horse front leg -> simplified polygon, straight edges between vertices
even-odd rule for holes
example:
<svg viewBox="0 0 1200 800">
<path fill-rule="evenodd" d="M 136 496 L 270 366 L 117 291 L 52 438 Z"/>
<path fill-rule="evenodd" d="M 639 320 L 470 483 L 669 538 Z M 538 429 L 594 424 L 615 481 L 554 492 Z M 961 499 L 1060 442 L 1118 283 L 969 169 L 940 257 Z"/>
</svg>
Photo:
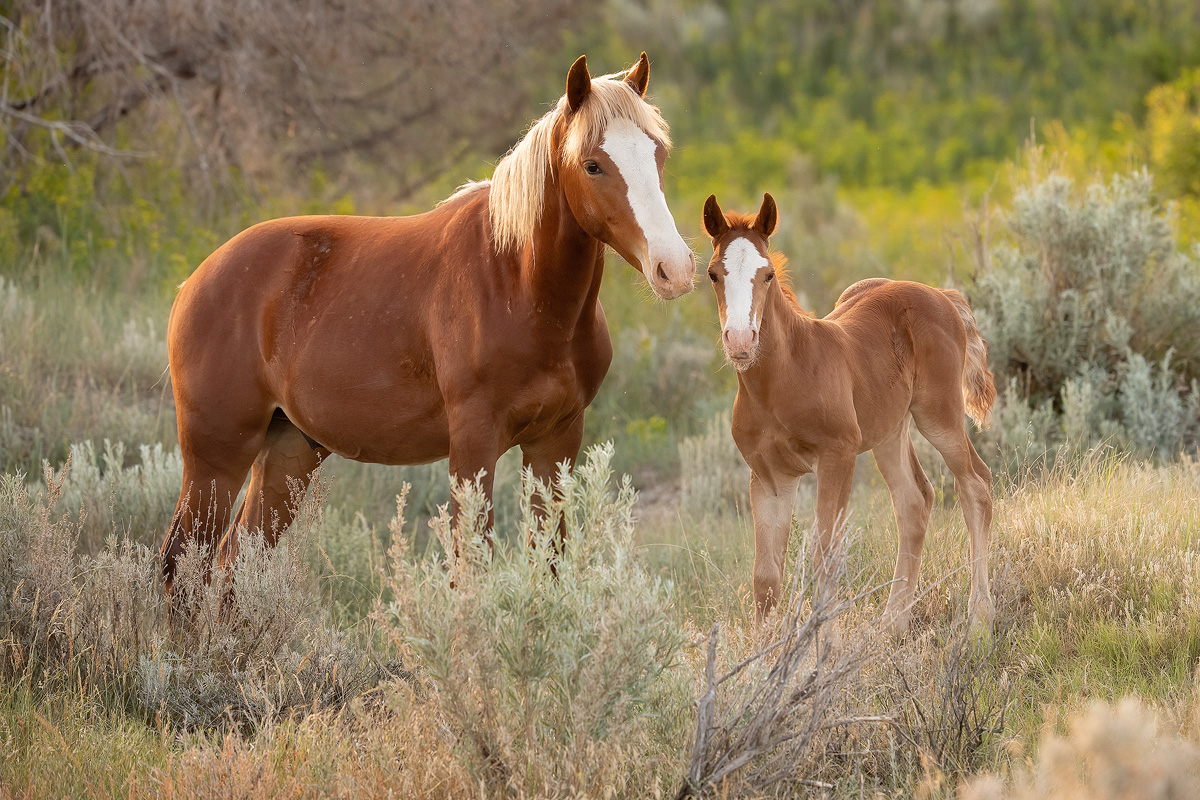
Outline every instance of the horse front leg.
<svg viewBox="0 0 1200 800">
<path fill-rule="evenodd" d="M 795 498 L 799 477 L 788 477 L 770 482 L 752 470 L 750 484 L 750 496 L 754 527 L 755 545 L 753 584 L 757 620 L 762 621 L 781 599 L 782 582 Z"/>
<path fill-rule="evenodd" d="M 812 552 L 814 580 L 817 596 L 825 600 L 831 599 L 836 591 L 844 560 L 842 544 L 847 520 L 846 515 L 852 484 L 856 456 L 852 453 L 822 454 L 818 459 L 817 530 Z"/>
<path fill-rule="evenodd" d="M 528 469 L 536 479 L 554 490 L 555 496 L 559 496 L 560 488 L 555 483 L 559 464 L 566 462 L 573 469 L 582 443 L 584 430 L 584 418 L 581 414 L 548 436 L 522 444 L 523 468 Z M 533 501 L 538 521 L 544 519 L 546 511 L 540 496 L 535 493 Z M 558 523 L 557 539 L 560 553 L 566 539 L 565 520 L 560 519 Z M 531 526 L 529 533 L 531 546 L 537 529 Z"/>
<path fill-rule="evenodd" d="M 466 424 L 455 426 L 452 418 L 449 457 L 449 474 L 452 482 L 472 483 L 476 481 L 487 503 L 485 537 L 490 547 L 494 522 L 493 493 L 496 465 L 500 455 L 500 448 L 498 427 L 487 422 L 485 418 L 466 415 Z M 463 518 L 464 510 L 461 505 L 458 491 L 452 491 L 450 510 L 453 528 L 457 532 L 471 527 L 476 521 Z M 457 534 L 454 539 L 454 556 L 459 556 Z"/>
</svg>

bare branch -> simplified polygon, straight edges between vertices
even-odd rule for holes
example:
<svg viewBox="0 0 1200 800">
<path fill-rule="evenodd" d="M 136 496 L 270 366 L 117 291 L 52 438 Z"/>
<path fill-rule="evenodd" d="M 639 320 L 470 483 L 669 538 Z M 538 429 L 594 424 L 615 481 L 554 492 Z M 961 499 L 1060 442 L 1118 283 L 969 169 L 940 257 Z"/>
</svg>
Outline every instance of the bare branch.
<svg viewBox="0 0 1200 800">
<path fill-rule="evenodd" d="M 457 0 L 417 5 L 378 0 L 344 3 L 333 0 L 214 0 L 131 4 L 122 0 L 12 0 L 8 18 L 0 17 L 9 34 L 3 56 L 2 127 L 8 163 L 21 163 L 36 131 L 54 131 L 66 147 L 86 147 L 107 155 L 126 154 L 114 145 L 117 136 L 135 141 L 162 136 L 163 124 L 174 127 L 188 146 L 177 151 L 203 174 L 249 164 L 256 179 L 297 167 L 307 171 L 317 161 L 346 168 L 388 166 L 401 177 L 399 186 L 421 185 L 432 164 L 444 170 L 463 141 L 488 150 L 508 144 L 531 115 L 526 92 L 532 78 L 556 51 L 560 30 L 587 12 L 566 0 L 500 1 L 486 4 Z"/>
<path fill-rule="evenodd" d="M 111 147 L 104 143 L 87 123 L 76 121 L 67 121 L 49 120 L 20 110 L 11 106 L 0 106 L 0 115 L 5 115 L 22 121 L 63 135 L 79 146 L 113 157 L 145 157 L 148 153 Z"/>
</svg>

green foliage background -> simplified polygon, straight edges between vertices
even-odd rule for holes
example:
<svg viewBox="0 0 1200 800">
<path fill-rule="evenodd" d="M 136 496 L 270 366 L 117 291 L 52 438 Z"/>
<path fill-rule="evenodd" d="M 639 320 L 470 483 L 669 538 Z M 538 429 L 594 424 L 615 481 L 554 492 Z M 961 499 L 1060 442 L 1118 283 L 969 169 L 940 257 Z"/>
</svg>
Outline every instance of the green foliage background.
<svg viewBox="0 0 1200 800">
<path fill-rule="evenodd" d="M 526 75 L 512 96 L 532 98 L 527 117 L 532 120 L 561 94 L 567 64 L 584 51 L 595 74 L 622 69 L 644 48 L 652 57 L 651 95 L 672 125 L 676 146 L 667 165 L 667 196 L 681 230 L 704 260 L 708 253 L 698 219 L 703 198 L 715 191 L 726 208 L 750 208 L 769 190 L 781 206 L 782 224 L 774 245 L 791 258 L 793 281 L 805 305 L 823 315 L 846 284 L 871 274 L 940 283 L 970 283 L 979 249 L 1003 243 L 1009 233 L 991 209 L 1009 205 L 1022 184 L 1023 147 L 1031 138 L 1043 144 L 1059 172 L 1078 181 L 1148 165 L 1154 176 L 1152 202 L 1163 204 L 1183 248 L 1200 235 L 1200 9 L 1186 0 L 915 0 L 903 3 L 855 0 L 609 0 L 562 35 L 561 71 Z M 235 174 L 208 185 L 189 174 L 180 161 L 177 132 L 165 123 L 155 128 L 119 128 L 115 144 L 143 155 L 115 161 L 86 150 L 65 151 L 47 134 L 29 140 L 36 158 L 13 166 L 0 184 L 0 275 L 23 284 L 71 283 L 103 296 L 132 299 L 164 319 L 175 286 L 227 237 L 259 219 L 295 213 L 414 213 L 427 209 L 465 179 L 483 177 L 501 153 L 477 149 L 416 195 L 398 198 L 384 180 L 315 168 L 301 175 L 276 170 L 267 185 Z M 589 419 L 589 440 L 622 439 L 617 467 L 659 469 L 673 458 L 678 437 L 696 433 L 731 400 L 733 371 L 719 367 L 714 301 L 703 288 L 676 305 L 651 304 L 637 274 L 614 258 L 603 294 L 618 358 Z M 68 438 L 50 440 L 28 456 L 65 455 Z"/>
</svg>

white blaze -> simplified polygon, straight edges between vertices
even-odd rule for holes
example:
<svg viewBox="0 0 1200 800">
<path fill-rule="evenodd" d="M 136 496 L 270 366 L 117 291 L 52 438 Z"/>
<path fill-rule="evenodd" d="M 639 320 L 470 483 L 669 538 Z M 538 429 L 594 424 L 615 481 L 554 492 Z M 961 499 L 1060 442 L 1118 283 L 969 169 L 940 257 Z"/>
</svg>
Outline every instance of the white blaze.
<svg viewBox="0 0 1200 800">
<path fill-rule="evenodd" d="M 725 283 L 726 315 L 725 329 L 742 330 L 755 329 L 757 320 L 751 320 L 751 310 L 753 295 L 753 282 L 757 272 L 769 262 L 746 237 L 738 237 L 727 246 L 723 260 L 727 273 Z"/>
<path fill-rule="evenodd" d="M 620 118 L 609 123 L 600 147 L 613 161 L 626 184 L 628 201 L 635 218 L 646 240 L 647 252 L 642 254 L 642 268 L 649 279 L 655 264 L 671 255 L 686 258 L 689 251 L 679 235 L 661 189 L 655 155 L 658 144 L 630 119 Z M 650 264 L 651 256 L 656 260 Z"/>
</svg>

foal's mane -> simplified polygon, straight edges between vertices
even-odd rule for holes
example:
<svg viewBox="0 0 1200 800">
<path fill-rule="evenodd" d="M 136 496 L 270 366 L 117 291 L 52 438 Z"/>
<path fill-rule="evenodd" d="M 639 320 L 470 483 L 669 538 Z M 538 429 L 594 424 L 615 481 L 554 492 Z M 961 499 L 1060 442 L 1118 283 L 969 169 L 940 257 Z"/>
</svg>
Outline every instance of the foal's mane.
<svg viewBox="0 0 1200 800">
<path fill-rule="evenodd" d="M 791 276 L 787 257 L 781 253 L 769 251 L 767 256 L 771 265 L 775 271 L 778 285 L 789 305 L 799 314 L 812 317 L 812 313 L 802 308 L 791 286 Z M 725 218 L 730 227 L 730 232 L 745 231 L 751 231 L 757 215 L 731 211 L 725 211 Z"/>
<path fill-rule="evenodd" d="M 628 119 L 666 147 L 670 146 L 668 126 L 657 108 L 642 99 L 626 80 L 628 71 L 593 78 L 589 95 L 577 111 L 570 112 L 565 94 L 553 109 L 533 124 L 525 135 L 496 166 L 491 180 L 464 184 L 450 199 L 491 185 L 489 210 L 494 246 L 497 251 L 517 249 L 530 240 L 543 212 L 545 182 L 548 168 L 560 166 L 553 163 L 553 132 L 561 120 L 567 117 L 567 128 L 560 156 L 561 164 L 576 165 L 582 157 L 582 153 L 594 146 L 611 122 L 617 119 Z"/>
</svg>

